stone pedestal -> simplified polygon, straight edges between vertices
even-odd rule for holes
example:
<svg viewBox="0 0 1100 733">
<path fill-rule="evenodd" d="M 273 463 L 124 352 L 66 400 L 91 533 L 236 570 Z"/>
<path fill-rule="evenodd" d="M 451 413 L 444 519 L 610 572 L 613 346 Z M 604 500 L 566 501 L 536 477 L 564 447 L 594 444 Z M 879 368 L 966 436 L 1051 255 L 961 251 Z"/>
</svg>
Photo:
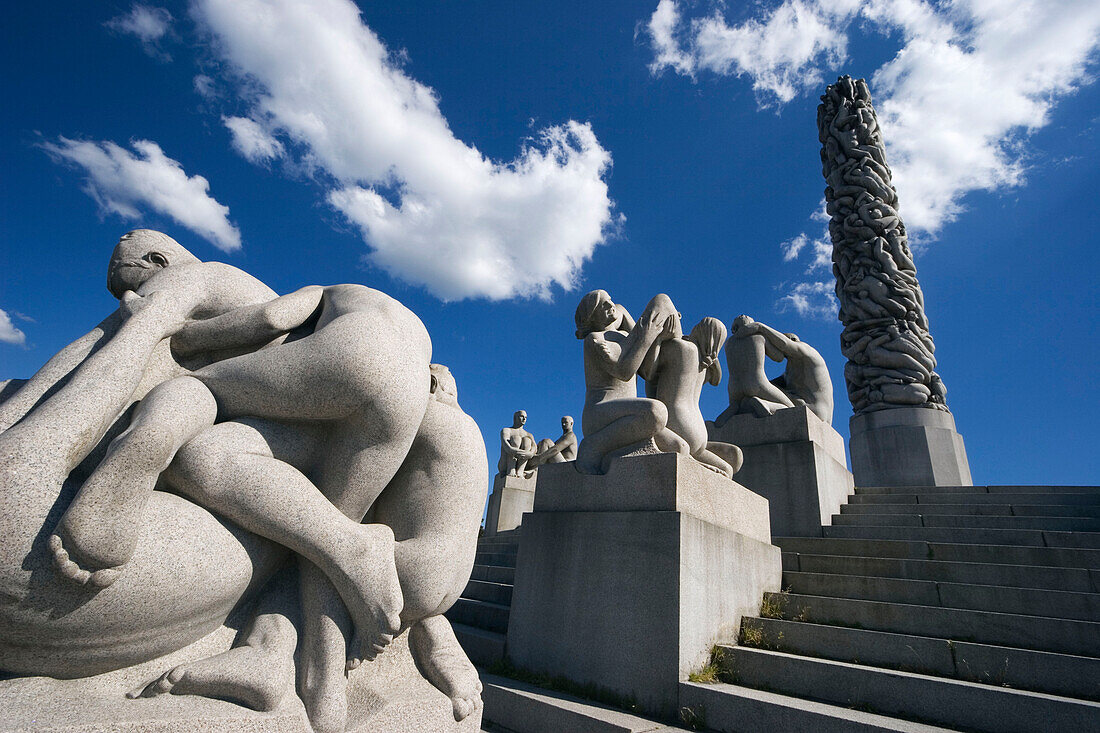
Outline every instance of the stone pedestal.
<svg viewBox="0 0 1100 733">
<path fill-rule="evenodd" d="M 644 711 L 674 717 L 678 706 L 678 683 L 707 663 L 712 644 L 737 640 L 742 615 L 758 613 L 763 593 L 781 588 L 780 550 L 771 543 L 766 499 L 686 458 L 671 453 L 615 459 L 605 476 L 581 475 L 571 463 L 541 466 L 534 512 L 526 517 L 518 556 L 507 643 L 509 657 L 516 666 L 594 686 L 635 701 Z"/>
<path fill-rule="evenodd" d="M 497 533 L 515 529 L 520 526 L 524 514 L 533 510 L 537 473 L 529 479 L 519 476 L 495 476 L 493 490 L 489 497 L 485 523 L 485 535 L 490 536 Z"/>
<path fill-rule="evenodd" d="M 84 733 L 305 733 L 312 731 L 300 700 L 291 690 L 277 710 L 261 713 L 231 702 L 195 696 L 167 694 L 151 698 L 126 699 L 125 692 L 147 683 L 174 666 L 226 650 L 232 642 L 237 630 L 224 626 L 207 637 L 175 653 L 140 665 L 87 678 L 63 680 L 46 677 L 24 677 L 0 680 L 0 731 L 36 732 L 49 731 L 80 731 Z M 481 729 L 480 709 L 459 724 L 454 720 L 451 701 L 420 675 L 410 654 L 406 633 L 398 637 L 374 663 L 366 663 L 349 674 L 347 733 L 475 733 Z"/>
<path fill-rule="evenodd" d="M 850 422 L 850 451 L 856 484 L 860 486 L 968 486 L 973 485 L 963 439 L 956 431 L 953 416 L 948 412 L 926 408 L 913 407 L 890 409 L 853 416 Z"/>
<path fill-rule="evenodd" d="M 744 464 L 734 478 L 737 482 L 768 499 L 771 519 L 771 530 L 774 536 L 820 536 L 822 526 L 830 524 L 832 515 L 837 513 L 854 489 L 853 473 L 847 470 L 843 437 L 805 406 L 780 410 L 762 419 L 750 414 L 734 415 L 718 429 L 711 421 L 707 423 L 710 440 L 732 443 L 740 447 L 744 455 Z"/>
</svg>

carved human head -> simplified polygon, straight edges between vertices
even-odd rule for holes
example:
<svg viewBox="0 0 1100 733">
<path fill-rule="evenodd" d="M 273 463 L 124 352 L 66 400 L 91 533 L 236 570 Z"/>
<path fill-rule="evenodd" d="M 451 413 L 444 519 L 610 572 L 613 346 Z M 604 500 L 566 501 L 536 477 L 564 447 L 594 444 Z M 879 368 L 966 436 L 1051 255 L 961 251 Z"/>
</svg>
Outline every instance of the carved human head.
<svg viewBox="0 0 1100 733">
<path fill-rule="evenodd" d="M 108 269 L 107 286 L 112 295 L 121 299 L 123 293 L 128 290 L 136 290 L 154 274 L 167 267 L 180 264 L 199 263 L 199 259 L 168 235 L 150 229 L 137 229 L 122 236 L 112 254 Z"/>
<path fill-rule="evenodd" d="M 574 422 L 574 419 L 570 416 L 563 416 L 561 419 L 562 428 L 564 432 L 568 432 L 572 430 Z"/>
<path fill-rule="evenodd" d="M 695 343 L 698 349 L 701 367 L 707 371 L 707 379 L 710 384 L 715 385 L 721 383 L 722 373 L 721 365 L 718 356 L 727 335 L 725 326 L 718 318 L 706 317 L 692 328 L 687 340 Z"/>
<path fill-rule="evenodd" d="M 523 410 L 519 410 L 514 413 L 514 421 L 513 423 L 515 427 L 522 427 L 526 423 L 527 419 L 527 413 Z"/>
<path fill-rule="evenodd" d="M 741 314 L 732 321 L 731 330 L 735 331 L 740 328 L 755 322 L 752 318 L 745 314 Z"/>
<path fill-rule="evenodd" d="M 458 407 L 456 382 L 448 367 L 441 364 L 431 363 L 429 367 L 430 375 L 430 391 L 435 401 Z"/>
<path fill-rule="evenodd" d="M 609 294 L 605 290 L 596 289 L 583 296 L 575 312 L 576 337 L 583 340 L 588 334 L 605 330 L 613 324 L 618 316 L 617 309 Z"/>
</svg>

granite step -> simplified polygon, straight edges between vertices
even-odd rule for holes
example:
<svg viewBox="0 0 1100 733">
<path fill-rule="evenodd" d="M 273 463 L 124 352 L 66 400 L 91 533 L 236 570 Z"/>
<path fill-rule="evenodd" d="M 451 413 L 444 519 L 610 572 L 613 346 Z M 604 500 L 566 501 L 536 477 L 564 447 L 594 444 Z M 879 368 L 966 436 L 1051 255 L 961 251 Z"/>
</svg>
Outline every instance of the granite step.
<svg viewBox="0 0 1100 733">
<path fill-rule="evenodd" d="M 924 494 L 942 493 L 949 494 L 971 494 L 976 493 L 999 494 L 1012 494 L 1087 493 L 1100 494 L 1100 486 L 1030 486 L 1008 485 L 995 485 L 991 486 L 920 486 L 855 487 L 856 494 L 911 494 L 915 493 Z"/>
<path fill-rule="evenodd" d="M 1012 614 L 1092 621 L 1100 621 L 1100 593 L 1081 593 L 973 584 L 887 578 L 868 576 L 797 572 L 784 572 L 782 584 L 784 589 L 797 594 L 891 602 L 917 605 L 995 611 Z"/>
<path fill-rule="evenodd" d="M 720 657 L 720 665 L 742 685 L 806 698 L 839 706 L 869 709 L 876 713 L 954 728 L 993 733 L 1030 733 L 1040 730 L 1083 731 L 1100 729 L 1100 703 L 1059 696 L 950 679 L 746 647 L 726 647 Z"/>
<path fill-rule="evenodd" d="M 991 504 L 883 504 L 845 504 L 840 507 L 840 514 L 845 515 L 872 514 L 885 515 L 883 514 L 954 515 L 1062 517 L 1083 517 L 1100 518 L 1100 505 L 1062 505 L 1040 504 L 1029 505 Z"/>
<path fill-rule="evenodd" d="M 976 610 L 786 593 L 767 593 L 761 615 L 789 620 L 922 636 L 929 636 L 986 644 L 1100 658 L 1100 623 L 1095 622 Z"/>
<path fill-rule="evenodd" d="M 484 703 L 483 719 L 486 730 L 525 733 L 673 733 L 684 729 L 670 727 L 665 723 L 563 693 L 546 689 L 479 670 L 483 688 L 482 696 Z"/>
<path fill-rule="evenodd" d="M 479 550 L 475 555 L 475 564 L 486 565 L 494 565 L 514 568 L 516 563 L 517 552 L 501 552 L 497 551 L 483 552 Z"/>
<path fill-rule="evenodd" d="M 1048 567 L 1060 567 L 1100 569 L 1100 550 L 1085 548 L 997 545 L 873 538 L 809 537 L 775 537 L 772 542 L 787 552 L 826 555 L 846 555 L 882 558 L 900 558 L 1014 565 L 1040 565 Z"/>
<path fill-rule="evenodd" d="M 503 660 L 505 654 L 506 634 L 490 631 L 460 623 L 452 623 L 452 627 L 459 643 L 470 659 L 476 666 L 491 666 Z"/>
<path fill-rule="evenodd" d="M 460 597 L 445 615 L 453 623 L 458 623 L 489 631 L 503 634 L 507 633 L 510 606 L 463 597 Z"/>
<path fill-rule="evenodd" d="M 824 555 L 784 552 L 782 556 L 784 571 L 795 572 L 826 573 L 1003 586 L 1021 588 L 1033 588 L 1083 593 L 1100 592 L 1100 571 L 1081 568 L 1046 567 L 1038 565 L 1013 565 L 895 558 L 865 557 L 846 555 Z"/>
<path fill-rule="evenodd" d="M 1100 550 L 1100 533 L 1090 532 L 1072 532 L 1066 533 L 1055 530 L 970 528 L 962 527 L 824 526 L 821 531 L 825 538 L 906 540 L 925 541 L 939 543 L 991 545 L 1011 545 L 1025 547 L 1058 547 L 1060 542 L 1071 542 L 1075 548 Z"/>
<path fill-rule="evenodd" d="M 705 729 L 730 733 L 753 733 L 764 732 L 787 733 L 799 732 L 818 733 L 948 733 L 949 729 L 903 720 L 845 707 L 812 701 L 768 691 L 730 684 L 706 684 L 682 682 L 680 686 L 680 707 L 699 712 L 705 721 Z"/>
<path fill-rule="evenodd" d="M 486 601 L 502 605 L 510 606 L 513 588 L 512 584 L 495 583 L 476 580 L 470 580 L 462 593 L 462 597 L 475 600 Z"/>
<path fill-rule="evenodd" d="M 514 581 L 515 567 L 474 564 L 471 575 L 471 580 L 476 580 L 497 583 L 512 584 Z"/>
<path fill-rule="evenodd" d="M 916 513 L 854 513 L 833 514 L 831 524 L 835 526 L 895 526 L 1006 529 L 1052 530 L 1080 532 L 1100 532 L 1100 518 L 1055 516 L 1010 516 L 927 514 L 918 505 Z"/>
<path fill-rule="evenodd" d="M 1100 701 L 1100 659 L 1096 658 L 950 640 L 942 638 L 894 633 L 768 618 L 745 617 L 742 624 L 741 645 L 839 661 L 961 679 L 968 681 Z"/>
<path fill-rule="evenodd" d="M 1065 492 L 1041 493 L 940 493 L 933 492 L 913 493 L 910 488 L 908 493 L 856 493 L 849 497 L 849 503 L 858 504 L 946 504 L 950 503 L 969 504 L 1051 505 L 1100 505 L 1100 492 L 1076 493 Z"/>
</svg>

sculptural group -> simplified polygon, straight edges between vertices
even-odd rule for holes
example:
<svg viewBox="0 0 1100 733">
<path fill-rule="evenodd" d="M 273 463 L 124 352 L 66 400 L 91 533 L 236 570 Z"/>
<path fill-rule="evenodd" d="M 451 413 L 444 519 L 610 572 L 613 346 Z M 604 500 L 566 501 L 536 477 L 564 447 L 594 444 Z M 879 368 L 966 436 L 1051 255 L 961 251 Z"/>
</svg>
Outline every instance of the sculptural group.
<svg viewBox="0 0 1100 733">
<path fill-rule="evenodd" d="M 109 265 L 108 286 L 121 305 L 97 327 L 56 355 L 0 406 L 0 671 L 10 674 L 81 677 L 144 662 L 188 645 L 221 625 L 235 605 L 256 601 L 255 618 L 234 650 L 170 671 L 132 694 L 145 696 L 168 692 L 228 698 L 265 710 L 275 707 L 295 682 L 316 731 L 344 730 L 346 670 L 371 661 L 405 629 L 419 670 L 452 700 L 457 720 L 480 706 L 480 681 L 442 614 L 456 600 L 469 577 L 485 493 L 486 451 L 477 426 L 458 406 L 455 382 L 446 367 L 431 363 L 431 340 L 418 318 L 392 298 L 361 285 L 308 287 L 282 297 L 236 267 L 199 260 L 165 234 L 140 229 L 121 238 Z M 297 567 L 299 586 L 269 580 L 287 565 Z"/>
<path fill-rule="evenodd" d="M 498 476 L 532 478 L 541 464 L 565 462 L 575 460 L 576 456 L 577 439 L 573 431 L 574 419 L 570 416 L 562 416 L 561 421 L 563 433 L 557 441 L 548 438 L 540 441 L 536 444 L 534 436 L 524 428 L 527 420 L 527 413 L 523 409 L 514 413 L 512 426 L 501 429 L 501 452 L 498 464 Z"/>
</svg>

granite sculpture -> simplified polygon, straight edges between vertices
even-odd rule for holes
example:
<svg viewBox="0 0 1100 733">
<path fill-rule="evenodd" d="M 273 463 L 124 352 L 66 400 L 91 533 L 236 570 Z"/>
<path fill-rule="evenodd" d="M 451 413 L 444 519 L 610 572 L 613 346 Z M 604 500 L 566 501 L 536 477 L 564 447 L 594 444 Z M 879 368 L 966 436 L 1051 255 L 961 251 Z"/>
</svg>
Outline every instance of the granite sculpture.
<svg viewBox="0 0 1100 733">
<path fill-rule="evenodd" d="M 523 427 L 527 420 L 527 414 L 523 409 L 514 413 L 512 426 L 504 428 L 500 432 L 501 451 L 498 463 L 498 476 L 520 476 L 529 478 L 533 472 L 527 468 L 538 451 L 534 436 Z"/>
<path fill-rule="evenodd" d="M 63 349 L 0 406 L 0 671 L 10 676 L 84 677 L 148 662 L 197 642 L 222 625 L 233 608 L 255 602 L 254 618 L 231 651 L 171 669 L 133 691 L 135 697 L 172 693 L 227 698 L 258 709 L 273 709 L 296 686 L 316 731 L 344 731 L 347 718 L 347 671 L 373 661 L 398 634 L 408 631 L 408 646 L 420 672 L 451 700 L 455 721 L 468 717 L 480 707 L 480 682 L 442 613 L 458 598 L 471 572 L 488 469 L 479 428 L 458 406 L 456 384 L 446 367 L 431 363 L 431 340 L 419 319 L 396 300 L 361 285 L 311 286 L 282 297 L 236 267 L 198 259 L 165 234 L 140 229 L 121 238 L 110 262 L 107 285 L 121 305 L 92 331 Z M 298 587 L 275 573 L 297 566 Z"/>
<path fill-rule="evenodd" d="M 561 420 L 562 436 L 556 440 L 544 439 L 538 442 L 538 452 L 528 465 L 540 466 L 540 465 L 573 461 L 576 459 L 578 440 L 573 430 L 574 420 L 571 416 L 563 416 Z"/>
<path fill-rule="evenodd" d="M 653 298 L 636 323 L 624 307 L 615 303 L 605 290 L 593 290 L 583 297 L 575 312 L 576 337 L 582 340 L 586 391 L 582 420 L 583 438 L 578 447 L 576 467 L 583 474 L 605 474 L 612 457 L 633 452 L 690 452 L 685 441 L 666 427 L 669 411 L 659 400 L 637 397 L 636 375 L 653 344 L 674 338 L 678 315 L 667 296 L 660 295 Z"/>
<path fill-rule="evenodd" d="M 882 135 L 866 81 L 845 76 L 827 88 L 818 110 L 818 125 L 830 233 L 833 244 L 833 268 L 842 324 L 841 349 L 846 358 L 845 375 L 849 397 L 856 415 L 900 407 L 922 407 L 946 411 L 946 389 L 936 372 L 935 348 L 924 311 L 924 300 L 908 245 L 905 226 L 898 212 L 898 199 L 886 157 Z"/>
<path fill-rule="evenodd" d="M 708 440 L 707 428 L 699 406 L 701 391 L 705 383 L 720 385 L 722 373 L 719 355 L 726 338 L 726 329 L 719 319 L 709 317 L 702 319 L 687 336 L 683 334 L 679 313 L 673 317 L 673 338 L 655 343 L 643 362 L 639 372 L 645 380 L 646 396 L 664 403 L 668 413 L 667 428 L 685 441 L 690 456 L 708 468 L 731 478 L 741 466 L 742 456 L 736 445 Z"/>
<path fill-rule="evenodd" d="M 819 353 L 792 333 L 782 333 L 745 315 L 739 315 L 731 325 L 731 333 L 725 351 L 730 373 L 728 387 L 730 407 L 714 420 L 716 426 L 720 427 L 736 414 L 748 414 L 763 417 L 782 409 L 806 405 L 824 422 L 831 424 L 833 405 L 832 385 L 826 363 Z M 778 377 L 769 380 L 765 373 L 765 357 L 778 362 L 785 361 L 785 372 Z"/>
</svg>

